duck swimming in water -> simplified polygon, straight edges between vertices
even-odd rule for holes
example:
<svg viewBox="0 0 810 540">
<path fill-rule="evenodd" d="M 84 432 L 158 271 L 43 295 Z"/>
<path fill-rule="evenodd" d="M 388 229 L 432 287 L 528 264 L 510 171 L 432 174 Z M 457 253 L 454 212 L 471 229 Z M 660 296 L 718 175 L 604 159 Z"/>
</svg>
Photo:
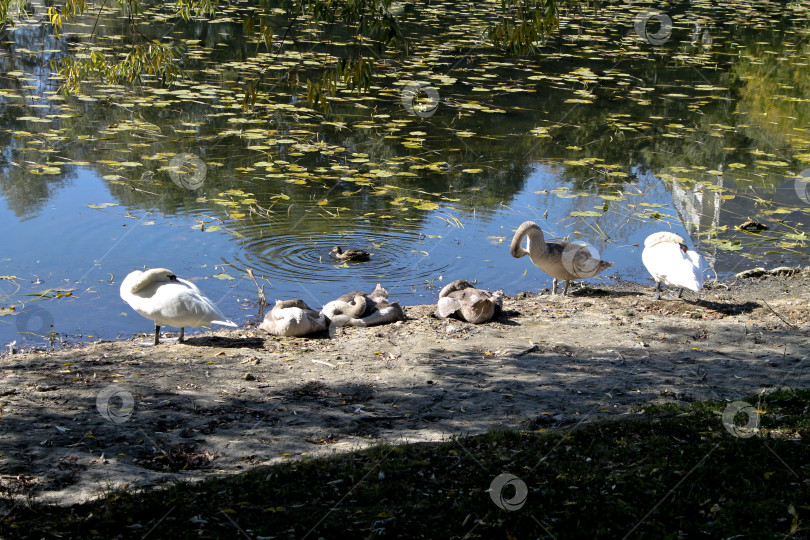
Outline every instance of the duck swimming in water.
<svg viewBox="0 0 810 540">
<path fill-rule="evenodd" d="M 343 261 L 360 262 L 370 261 L 370 253 L 360 249 L 349 249 L 344 251 L 340 246 L 335 246 L 329 253 L 339 260 Z"/>
</svg>

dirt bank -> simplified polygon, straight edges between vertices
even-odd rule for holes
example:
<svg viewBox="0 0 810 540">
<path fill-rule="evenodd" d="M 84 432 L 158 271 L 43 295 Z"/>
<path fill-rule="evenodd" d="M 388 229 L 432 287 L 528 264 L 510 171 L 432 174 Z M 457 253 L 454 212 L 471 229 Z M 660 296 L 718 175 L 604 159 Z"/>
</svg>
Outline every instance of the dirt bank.
<svg viewBox="0 0 810 540">
<path fill-rule="evenodd" d="M 711 286 L 698 301 L 688 291 L 683 299 L 652 300 L 651 288 L 627 282 L 566 297 L 528 295 L 504 300 L 505 313 L 495 322 L 477 326 L 433 318 L 431 306 L 406 307 L 407 321 L 374 328 L 341 328 L 335 338 L 274 338 L 252 328 L 190 338 L 186 343 L 143 348 L 134 341 L 103 342 L 76 349 L 7 355 L 0 359 L 0 490 L 44 501 L 69 504 L 95 497 L 112 487 L 138 487 L 217 474 L 231 474 L 261 464 L 351 449 L 381 440 L 392 442 L 438 440 L 499 427 L 530 430 L 576 425 L 593 417 L 630 415 L 645 403 L 676 400 L 737 399 L 774 387 L 810 387 L 807 353 L 809 277 L 807 272 L 789 276 L 759 276 Z M 131 396 L 134 410 L 128 415 L 117 410 Z"/>
</svg>

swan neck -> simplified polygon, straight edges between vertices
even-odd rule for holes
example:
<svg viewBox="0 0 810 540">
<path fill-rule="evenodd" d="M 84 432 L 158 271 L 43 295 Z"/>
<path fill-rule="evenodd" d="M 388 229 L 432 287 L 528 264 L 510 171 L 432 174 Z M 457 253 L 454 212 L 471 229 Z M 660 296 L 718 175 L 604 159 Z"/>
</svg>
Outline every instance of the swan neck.
<svg viewBox="0 0 810 540">
<path fill-rule="evenodd" d="M 171 278 L 177 279 L 170 270 L 160 268 L 155 269 L 151 269 L 140 274 L 131 287 L 130 291 L 133 295 L 155 281 L 164 281 L 171 280 Z M 172 276 L 169 278 L 166 276 Z"/>
<path fill-rule="evenodd" d="M 528 250 L 530 257 L 545 256 L 548 252 L 548 247 L 542 229 L 538 226 L 533 224 L 534 226 L 528 228 L 524 235 L 528 237 L 527 244 Z"/>
<path fill-rule="evenodd" d="M 542 250 L 545 246 L 544 237 L 541 229 L 536 223 L 529 221 L 522 223 L 516 231 L 510 247 L 510 254 L 514 257 L 518 258 L 527 255 L 531 255 L 533 249 L 538 248 L 531 245 L 534 243 L 539 243 Z M 522 247 L 524 237 L 528 237 L 528 242 L 529 252 Z"/>
</svg>

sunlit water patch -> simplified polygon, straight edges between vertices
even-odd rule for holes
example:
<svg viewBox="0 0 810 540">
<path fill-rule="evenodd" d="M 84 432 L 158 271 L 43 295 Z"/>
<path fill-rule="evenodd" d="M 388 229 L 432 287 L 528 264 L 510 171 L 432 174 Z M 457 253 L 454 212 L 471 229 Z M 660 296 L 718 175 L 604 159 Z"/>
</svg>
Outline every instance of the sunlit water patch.
<svg viewBox="0 0 810 540">
<path fill-rule="evenodd" d="M 421 233 L 419 227 L 399 224 L 387 229 L 360 222 L 350 229 L 326 233 L 307 232 L 305 226 L 286 223 L 274 226 L 260 226 L 238 229 L 247 238 L 238 242 L 240 252 L 231 263 L 239 268 L 250 268 L 267 279 L 274 294 L 286 297 L 299 295 L 311 304 L 319 305 L 348 290 L 372 288 L 380 282 L 394 294 L 401 295 L 411 288 L 413 284 L 431 280 L 441 273 L 446 264 L 445 257 L 430 255 L 438 241 Z M 351 262 L 339 260 L 329 253 L 335 245 L 345 249 L 361 249 L 370 253 L 369 261 Z"/>
</svg>

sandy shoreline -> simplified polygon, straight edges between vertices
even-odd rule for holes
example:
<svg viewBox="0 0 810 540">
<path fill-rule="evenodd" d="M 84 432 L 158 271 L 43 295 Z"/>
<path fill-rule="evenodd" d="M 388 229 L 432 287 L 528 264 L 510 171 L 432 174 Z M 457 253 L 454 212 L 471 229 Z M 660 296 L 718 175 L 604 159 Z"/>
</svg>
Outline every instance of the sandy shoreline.
<svg viewBox="0 0 810 540">
<path fill-rule="evenodd" d="M 0 357 L 0 485 L 5 493 L 67 505 L 95 498 L 114 486 L 131 488 L 243 471 L 253 466 L 353 449 L 377 442 L 416 442 L 477 433 L 496 427 L 530 430 L 576 425 L 593 417 L 633 415 L 644 403 L 711 399 L 734 400 L 777 387 L 810 387 L 807 338 L 810 333 L 810 272 L 787 276 L 763 276 L 714 285 L 696 298 L 653 300 L 650 287 L 625 282 L 568 298 L 532 295 L 506 299 L 502 318 L 479 326 L 433 318 L 431 306 L 406 306 L 407 321 L 373 328 L 341 328 L 335 338 L 276 338 L 256 329 L 242 329 L 190 338 L 186 344 L 141 348 L 133 340 L 101 343 L 53 352 L 28 352 Z M 130 415 L 114 416 L 130 395 L 134 408 Z M 111 410 L 102 407 L 114 393 Z"/>
</svg>

